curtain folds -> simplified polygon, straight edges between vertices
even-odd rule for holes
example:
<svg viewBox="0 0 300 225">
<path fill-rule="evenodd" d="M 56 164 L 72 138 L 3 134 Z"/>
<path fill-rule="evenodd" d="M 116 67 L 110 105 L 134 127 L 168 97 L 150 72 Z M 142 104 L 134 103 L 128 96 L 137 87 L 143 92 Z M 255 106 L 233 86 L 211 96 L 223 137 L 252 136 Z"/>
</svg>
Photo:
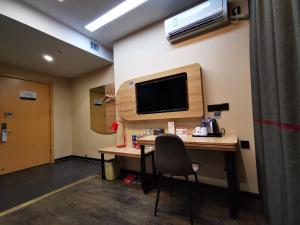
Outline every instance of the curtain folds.
<svg viewBox="0 0 300 225">
<path fill-rule="evenodd" d="M 250 33 L 251 65 L 251 78 L 255 133 L 257 164 L 260 191 L 262 195 L 270 225 L 300 225 L 300 0 L 252 0 L 250 3 Z"/>
</svg>

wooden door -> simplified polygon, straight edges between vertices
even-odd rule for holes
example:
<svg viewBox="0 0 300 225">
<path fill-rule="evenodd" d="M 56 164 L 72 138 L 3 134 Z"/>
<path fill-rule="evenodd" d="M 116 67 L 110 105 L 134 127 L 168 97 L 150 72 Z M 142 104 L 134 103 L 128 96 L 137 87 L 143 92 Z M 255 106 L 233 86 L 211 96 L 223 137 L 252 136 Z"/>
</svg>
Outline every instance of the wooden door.
<svg viewBox="0 0 300 225">
<path fill-rule="evenodd" d="M 51 161 L 51 115 L 50 92 L 50 88 L 48 84 L 41 83 L 12 78 L 4 77 L 0 77 L 0 123 L 5 123 L 7 126 L 7 142 L 5 143 L 0 142 L 0 174 L 4 174 L 48 163 Z"/>
</svg>

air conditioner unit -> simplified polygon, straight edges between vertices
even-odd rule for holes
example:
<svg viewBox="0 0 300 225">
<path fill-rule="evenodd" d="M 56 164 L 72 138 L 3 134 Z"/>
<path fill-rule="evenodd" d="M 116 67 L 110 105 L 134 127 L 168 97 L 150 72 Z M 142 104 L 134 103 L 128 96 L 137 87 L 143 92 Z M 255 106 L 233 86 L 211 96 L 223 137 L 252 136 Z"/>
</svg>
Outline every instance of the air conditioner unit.
<svg viewBox="0 0 300 225">
<path fill-rule="evenodd" d="M 202 33 L 212 30 L 215 28 L 228 24 L 228 15 L 227 0 L 208 0 L 194 7 L 179 14 L 168 19 L 164 21 L 165 27 L 165 32 L 168 40 L 172 43 L 178 42 L 180 40 L 188 38 L 196 35 Z"/>
</svg>

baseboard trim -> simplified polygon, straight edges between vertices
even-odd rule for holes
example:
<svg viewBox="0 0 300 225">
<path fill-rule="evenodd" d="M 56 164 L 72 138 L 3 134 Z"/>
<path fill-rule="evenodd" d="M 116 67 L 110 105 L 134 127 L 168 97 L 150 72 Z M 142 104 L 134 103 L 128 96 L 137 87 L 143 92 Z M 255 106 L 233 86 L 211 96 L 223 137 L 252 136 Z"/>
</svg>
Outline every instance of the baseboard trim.
<svg viewBox="0 0 300 225">
<path fill-rule="evenodd" d="M 70 156 L 61 157 L 54 160 L 56 162 L 54 163 L 59 162 L 60 162 L 72 159 L 76 159 L 87 160 L 97 161 L 101 161 L 100 159 L 89 157 L 82 156 L 72 155 L 68 155 Z"/>
<path fill-rule="evenodd" d="M 72 155 L 68 155 L 70 156 L 66 156 L 54 159 L 54 162 L 58 162 L 67 160 L 72 158 Z"/>
<path fill-rule="evenodd" d="M 260 194 L 244 191 L 238 190 L 239 196 L 247 197 L 252 199 L 261 200 Z M 209 189 L 213 189 L 217 191 L 227 192 L 227 188 L 213 185 L 209 184 L 203 183 L 200 182 L 200 185 L 205 188 Z M 121 173 L 124 174 L 131 174 L 137 176 L 141 176 L 141 174 L 140 172 L 126 169 L 121 169 Z M 184 180 L 179 180 L 181 179 L 174 178 L 174 181 L 177 182 L 184 182 Z M 167 179 L 168 179 L 168 177 L 164 177 Z M 146 175 L 150 175 L 152 174 L 148 174 Z"/>
<path fill-rule="evenodd" d="M 89 160 L 96 161 L 100 162 L 101 160 L 96 158 L 88 157 L 74 155 L 70 155 L 68 156 L 67 156 L 55 159 L 55 163 L 57 162 L 61 162 L 66 160 L 73 159 Z M 260 194 L 244 191 L 239 190 L 239 196 L 242 196 L 247 197 L 252 199 L 261 200 Z M 202 186 L 208 189 L 213 189 L 217 191 L 221 191 L 225 192 L 227 189 L 224 187 L 217 186 L 209 184 L 204 183 L 200 183 Z M 141 174 L 140 172 L 126 169 L 121 169 L 121 173 L 124 174 L 131 174 L 137 176 L 141 176 Z M 182 182 L 184 181 L 179 179 L 175 178 L 174 178 L 175 182 Z M 152 174 L 148 174 L 146 175 L 150 175 Z"/>
</svg>

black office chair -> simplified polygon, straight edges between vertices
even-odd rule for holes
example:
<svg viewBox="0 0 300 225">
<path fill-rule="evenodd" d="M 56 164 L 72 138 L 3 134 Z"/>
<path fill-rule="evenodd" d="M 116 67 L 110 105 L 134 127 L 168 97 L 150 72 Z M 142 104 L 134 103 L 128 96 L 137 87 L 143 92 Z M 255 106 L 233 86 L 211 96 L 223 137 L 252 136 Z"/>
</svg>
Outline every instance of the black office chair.
<svg viewBox="0 0 300 225">
<path fill-rule="evenodd" d="M 185 177 L 186 183 L 186 189 L 188 200 L 190 212 L 190 220 L 192 225 L 193 223 L 192 198 L 188 180 L 188 175 L 194 175 L 198 185 L 198 181 L 196 173 L 199 169 L 199 164 L 194 164 L 191 162 L 186 150 L 185 146 L 183 142 L 177 135 L 169 134 L 164 134 L 162 135 L 158 135 L 155 140 L 155 163 L 158 171 L 159 177 L 158 187 L 156 200 L 155 207 L 154 216 L 156 216 L 157 208 L 159 200 L 161 183 L 162 178 L 163 174 L 167 174 L 171 176 L 171 180 L 173 176 L 181 176 Z"/>
</svg>

